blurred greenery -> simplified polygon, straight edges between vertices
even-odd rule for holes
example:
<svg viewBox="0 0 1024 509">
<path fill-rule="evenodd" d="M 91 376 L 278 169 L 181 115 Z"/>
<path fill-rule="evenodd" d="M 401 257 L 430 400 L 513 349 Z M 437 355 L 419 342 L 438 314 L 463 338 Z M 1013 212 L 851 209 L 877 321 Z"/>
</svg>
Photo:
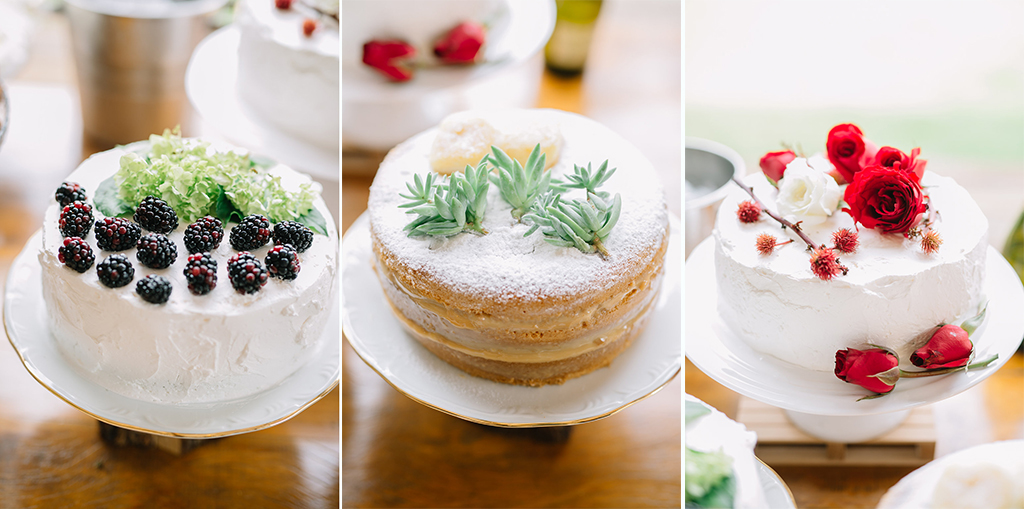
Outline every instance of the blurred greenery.
<svg viewBox="0 0 1024 509">
<path fill-rule="evenodd" d="M 996 163 L 1010 171 L 1020 171 L 1024 156 L 1024 114 L 1017 110 L 999 111 L 963 110 L 891 113 L 857 110 L 759 110 L 716 108 L 688 106 L 686 110 L 686 135 L 710 139 L 724 144 L 739 152 L 748 165 L 748 171 L 755 169 L 758 160 L 765 152 L 783 149 L 781 144 L 800 145 L 807 155 L 824 151 L 828 131 L 835 125 L 842 123 L 854 123 L 863 129 L 867 137 L 880 146 L 893 146 L 907 152 L 916 147 L 921 147 L 924 158 L 939 156 Z"/>
</svg>

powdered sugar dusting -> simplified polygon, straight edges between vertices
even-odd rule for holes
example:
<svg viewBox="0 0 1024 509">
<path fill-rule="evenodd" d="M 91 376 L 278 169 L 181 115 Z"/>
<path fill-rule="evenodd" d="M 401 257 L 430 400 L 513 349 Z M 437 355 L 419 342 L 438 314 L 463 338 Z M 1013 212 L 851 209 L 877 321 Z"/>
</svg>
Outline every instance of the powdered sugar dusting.
<svg viewBox="0 0 1024 509">
<path fill-rule="evenodd" d="M 392 254 L 410 270 L 460 293 L 502 304 L 571 297 L 584 292 L 602 291 L 622 278 L 635 277 L 653 258 L 666 233 L 667 215 L 662 189 L 652 166 L 637 149 L 605 127 L 582 116 L 554 110 L 511 110 L 480 114 L 497 125 L 512 118 L 558 126 L 565 140 L 560 160 L 551 170 L 557 178 L 572 172 L 573 164 L 599 166 L 606 158 L 618 170 L 600 190 L 622 194 L 622 211 L 618 222 L 604 243 L 611 256 L 609 260 L 571 248 L 558 247 L 545 242 L 540 232 L 524 237 L 529 225 L 517 223 L 511 216 L 511 206 L 503 200 L 496 185 L 491 185 L 488 194 L 488 204 L 483 226 L 489 233 L 483 236 L 467 233 L 441 239 L 408 237 L 402 228 L 416 217 L 397 207 L 405 201 L 398 194 L 408 192 L 405 187 L 415 173 L 423 174 L 430 169 L 429 152 L 437 130 L 432 129 L 418 135 L 395 148 L 383 162 L 371 188 L 369 203 L 371 229 L 382 248 Z M 562 197 L 584 199 L 583 191 L 573 190 Z"/>
</svg>

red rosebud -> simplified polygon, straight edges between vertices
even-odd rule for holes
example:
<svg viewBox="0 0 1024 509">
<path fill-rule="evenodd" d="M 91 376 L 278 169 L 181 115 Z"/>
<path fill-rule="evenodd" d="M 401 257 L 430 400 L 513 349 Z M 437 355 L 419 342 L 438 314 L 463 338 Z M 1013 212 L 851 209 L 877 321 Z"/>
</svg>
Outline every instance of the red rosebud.
<svg viewBox="0 0 1024 509">
<path fill-rule="evenodd" d="M 842 228 L 832 233 L 834 247 L 841 252 L 848 254 L 855 252 L 859 244 L 859 238 L 857 233 L 847 228 Z"/>
<path fill-rule="evenodd" d="M 796 158 L 796 154 L 789 149 L 784 151 L 770 152 L 764 155 L 760 160 L 759 165 L 763 172 L 777 188 L 777 182 L 782 179 L 787 165 Z"/>
<path fill-rule="evenodd" d="M 396 40 L 387 40 L 383 41 L 373 40 L 363 45 L 363 63 L 375 69 L 386 76 L 391 80 L 399 82 L 411 79 L 413 75 L 412 70 L 405 64 L 415 56 L 416 51 L 414 47 L 402 41 Z"/>
<path fill-rule="evenodd" d="M 306 18 L 303 22 L 302 28 L 303 30 L 303 34 L 307 37 L 311 37 L 313 33 L 317 27 L 317 23 L 314 19 Z"/>
<path fill-rule="evenodd" d="M 880 166 L 870 166 L 857 174 L 856 178 L 845 190 L 844 198 L 849 207 L 842 209 L 850 214 L 853 219 L 869 229 L 879 229 L 885 232 L 905 233 L 917 224 L 919 218 L 927 209 L 920 186 L 912 175 L 899 170 Z"/>
<path fill-rule="evenodd" d="M 920 154 L 920 148 L 915 148 L 909 157 L 898 149 L 891 147 L 883 147 L 878 150 L 874 160 L 874 164 L 889 168 L 899 169 L 914 176 L 915 180 L 919 182 L 924 173 L 927 161 L 916 157 Z"/>
<path fill-rule="evenodd" d="M 737 213 L 738 219 L 743 223 L 753 223 L 759 220 L 761 212 L 761 207 L 754 201 L 749 200 L 739 203 Z"/>
<path fill-rule="evenodd" d="M 899 377 L 898 358 L 888 351 L 879 348 L 863 350 L 850 349 L 836 351 L 835 375 L 840 379 L 846 382 L 855 384 L 877 393 L 882 394 L 890 392 L 894 387 Z"/>
<path fill-rule="evenodd" d="M 448 32 L 434 44 L 434 53 L 444 64 L 469 64 L 475 61 L 485 41 L 486 35 L 484 27 L 477 23 L 468 21 L 459 24 Z"/>
<path fill-rule="evenodd" d="M 826 146 L 829 160 L 846 181 L 852 183 L 856 174 L 874 162 L 878 149 L 873 143 L 865 138 L 860 128 L 853 124 L 841 124 L 832 128 L 828 135 Z"/>
<path fill-rule="evenodd" d="M 910 361 L 916 366 L 927 369 L 932 369 L 964 366 L 968 364 L 973 350 L 973 344 L 967 332 L 961 327 L 954 325 L 944 325 L 935 332 L 925 346 L 915 351 L 911 356 Z"/>
</svg>

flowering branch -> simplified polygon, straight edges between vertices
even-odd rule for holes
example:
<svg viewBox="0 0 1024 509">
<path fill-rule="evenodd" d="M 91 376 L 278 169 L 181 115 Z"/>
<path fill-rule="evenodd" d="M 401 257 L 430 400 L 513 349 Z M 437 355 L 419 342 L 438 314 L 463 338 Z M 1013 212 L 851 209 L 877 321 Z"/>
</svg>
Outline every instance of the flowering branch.
<svg viewBox="0 0 1024 509">
<path fill-rule="evenodd" d="M 733 176 L 732 180 L 749 194 L 763 212 L 771 217 L 784 226 L 793 229 L 810 248 L 816 250 L 820 247 L 812 241 L 807 235 L 803 233 L 798 224 L 795 224 L 779 216 L 770 210 L 764 207 L 763 203 L 754 195 L 753 188 L 745 185 L 737 178 Z"/>
</svg>

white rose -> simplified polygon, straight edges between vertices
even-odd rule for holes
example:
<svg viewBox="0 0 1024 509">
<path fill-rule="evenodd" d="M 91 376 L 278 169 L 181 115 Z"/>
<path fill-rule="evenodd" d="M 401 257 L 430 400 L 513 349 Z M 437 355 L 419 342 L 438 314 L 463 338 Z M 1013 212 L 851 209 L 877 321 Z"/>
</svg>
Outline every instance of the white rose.
<svg viewBox="0 0 1024 509">
<path fill-rule="evenodd" d="M 816 169 L 808 165 L 807 159 L 797 158 L 788 164 L 780 184 L 776 201 L 779 213 L 786 219 L 793 222 L 802 221 L 807 225 L 820 224 L 837 209 L 841 196 L 840 189 L 834 178 L 828 175 L 823 168 Z M 823 166 L 817 161 L 811 161 L 817 166 Z"/>
</svg>

